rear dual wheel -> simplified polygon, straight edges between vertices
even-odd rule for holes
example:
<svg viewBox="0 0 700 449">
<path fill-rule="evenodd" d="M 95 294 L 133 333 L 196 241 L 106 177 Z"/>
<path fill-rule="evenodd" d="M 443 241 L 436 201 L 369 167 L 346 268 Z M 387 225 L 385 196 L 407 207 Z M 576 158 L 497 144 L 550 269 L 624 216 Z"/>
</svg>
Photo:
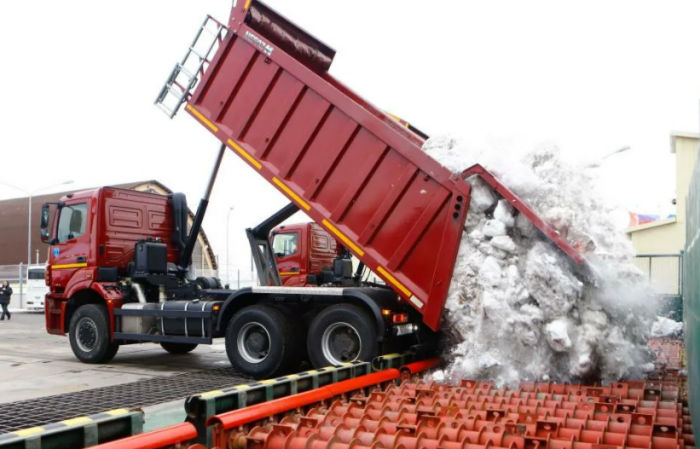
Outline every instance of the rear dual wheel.
<svg viewBox="0 0 700 449">
<path fill-rule="evenodd" d="M 297 338 L 293 335 L 292 326 L 287 316 L 281 311 L 273 307 L 262 305 L 255 305 L 243 309 L 236 314 L 228 325 L 225 339 L 227 355 L 233 367 L 242 373 L 258 379 L 275 377 L 286 372 L 293 362 L 297 353 Z"/>
<path fill-rule="evenodd" d="M 272 378 L 288 373 L 303 356 L 303 344 L 305 333 L 299 316 L 296 320 L 291 312 L 265 305 L 256 305 L 247 307 L 236 313 L 227 328 L 225 341 L 227 354 L 232 366 L 242 373 L 257 379 Z M 360 360 L 369 362 L 378 355 L 379 347 L 375 322 L 369 314 L 359 307 L 347 304 L 338 304 L 322 310 L 313 320 L 306 336 L 306 351 L 313 366 L 319 368 Z"/>
<path fill-rule="evenodd" d="M 378 355 L 379 349 L 376 327 L 371 316 L 361 308 L 348 304 L 338 304 L 325 309 L 316 316 L 309 329 L 307 341 L 307 348 L 311 362 L 317 368 L 357 361 L 370 361 Z"/>
</svg>

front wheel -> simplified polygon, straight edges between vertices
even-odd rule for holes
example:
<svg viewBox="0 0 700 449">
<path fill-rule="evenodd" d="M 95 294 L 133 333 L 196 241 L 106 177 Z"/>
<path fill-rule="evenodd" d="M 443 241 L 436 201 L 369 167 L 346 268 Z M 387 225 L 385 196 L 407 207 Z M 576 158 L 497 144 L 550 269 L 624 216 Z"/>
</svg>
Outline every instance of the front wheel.
<svg viewBox="0 0 700 449">
<path fill-rule="evenodd" d="M 180 355 L 182 354 L 186 354 L 194 350 L 199 344 L 185 344 L 179 343 L 161 342 L 160 344 L 163 349 L 172 354 Z"/>
<path fill-rule="evenodd" d="M 118 344 L 111 342 L 111 333 L 108 315 L 106 308 L 100 305 L 88 304 L 78 308 L 72 316 L 69 328 L 69 338 L 72 349 L 75 355 L 81 362 L 96 364 L 109 362 L 116 354 L 119 348 Z"/>
<path fill-rule="evenodd" d="M 341 364 L 358 360 L 365 361 L 372 361 L 379 353 L 376 327 L 370 315 L 357 306 L 346 304 L 339 304 L 325 309 L 316 316 L 311 325 L 308 333 L 307 346 L 311 363 L 317 368 Z"/>
<path fill-rule="evenodd" d="M 225 340 L 227 355 L 233 367 L 241 373 L 257 379 L 272 378 L 284 373 L 293 361 L 297 352 L 296 341 L 293 335 L 290 321 L 279 309 L 262 305 L 255 305 L 243 309 L 235 314 L 227 328 Z"/>
</svg>

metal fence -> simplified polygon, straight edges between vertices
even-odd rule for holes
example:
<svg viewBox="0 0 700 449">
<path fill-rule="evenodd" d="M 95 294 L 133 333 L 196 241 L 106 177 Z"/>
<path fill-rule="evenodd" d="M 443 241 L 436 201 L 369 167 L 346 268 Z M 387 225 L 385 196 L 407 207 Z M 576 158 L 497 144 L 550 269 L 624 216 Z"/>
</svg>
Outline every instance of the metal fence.
<svg viewBox="0 0 700 449">
<path fill-rule="evenodd" d="M 635 265 L 645 273 L 656 293 L 661 295 L 682 297 L 683 258 L 683 253 L 677 253 L 673 254 L 636 254 Z"/>
</svg>

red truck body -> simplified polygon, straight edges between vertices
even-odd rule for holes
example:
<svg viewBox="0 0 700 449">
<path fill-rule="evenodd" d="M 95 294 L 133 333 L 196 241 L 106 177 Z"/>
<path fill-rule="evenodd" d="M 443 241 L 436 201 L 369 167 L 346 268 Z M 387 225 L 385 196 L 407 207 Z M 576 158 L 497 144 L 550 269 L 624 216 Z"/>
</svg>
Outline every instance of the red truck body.
<svg viewBox="0 0 700 449">
<path fill-rule="evenodd" d="M 52 235 L 57 235 L 60 241 L 50 247 L 48 260 L 47 283 L 51 288 L 47 298 L 45 309 L 47 331 L 54 334 L 65 334 L 68 327 L 66 317 L 69 300 L 75 297 L 77 292 L 94 291 L 105 299 L 112 321 L 114 309 L 122 306 L 122 296 L 119 288 L 96 282 L 98 268 L 122 268 L 132 260 L 136 242 L 146 237 L 168 241 L 173 231 L 173 221 L 168 197 L 137 191 L 107 187 L 99 189 L 80 192 L 64 198 L 64 213 L 53 224 Z M 168 246 L 168 262 L 175 262 L 178 250 L 173 246 Z M 70 234 L 72 238 L 63 240 Z"/>
<path fill-rule="evenodd" d="M 337 245 L 335 239 L 316 223 L 297 224 L 280 226 L 273 231 L 271 239 L 276 255 L 276 262 L 283 285 L 288 287 L 307 286 L 308 275 L 319 275 L 324 268 L 332 267 L 333 261 L 337 255 Z"/>
<path fill-rule="evenodd" d="M 249 3 L 234 8 L 227 34 L 188 103 L 187 111 L 262 176 L 299 206 L 303 211 L 335 237 L 390 286 L 399 296 L 422 314 L 424 322 L 434 330 L 438 329 L 469 205 L 470 186 L 461 177 L 450 172 L 422 151 L 424 140 L 357 95 L 325 71 L 313 68 L 271 43 L 270 39 L 246 24 Z M 253 1 L 253 8 L 265 6 Z"/>
</svg>

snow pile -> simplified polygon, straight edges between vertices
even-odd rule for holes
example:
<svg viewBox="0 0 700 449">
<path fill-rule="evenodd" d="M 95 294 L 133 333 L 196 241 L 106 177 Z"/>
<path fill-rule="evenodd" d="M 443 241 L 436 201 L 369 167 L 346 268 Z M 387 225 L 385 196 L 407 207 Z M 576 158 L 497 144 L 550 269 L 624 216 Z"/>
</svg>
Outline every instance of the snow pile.
<svg viewBox="0 0 700 449">
<path fill-rule="evenodd" d="M 423 147 L 427 153 L 453 172 L 459 172 L 475 163 L 481 163 L 551 225 L 571 244 L 585 254 L 596 276 L 582 277 L 567 258 L 550 243 L 543 241 L 533 225 L 477 176 L 468 180 L 472 187 L 470 209 L 447 301 L 444 327 L 453 338 L 452 363 L 439 377 L 455 380 L 461 378 L 488 378 L 501 385 L 512 385 L 522 381 L 541 381 L 614 380 L 642 375 L 652 357 L 645 340 L 656 315 L 656 300 L 639 270 L 634 267 L 632 247 L 623 232 L 615 227 L 611 219 L 611 210 L 594 191 L 593 179 L 585 169 L 565 163 L 554 145 L 543 145 L 519 159 L 507 158 L 496 152 L 485 153 L 469 150 L 454 138 L 432 138 Z"/>
<path fill-rule="evenodd" d="M 651 335 L 654 337 L 678 337 L 682 335 L 683 330 L 684 326 L 682 322 L 678 322 L 664 317 L 657 317 L 656 321 L 653 324 L 651 330 Z"/>
</svg>

